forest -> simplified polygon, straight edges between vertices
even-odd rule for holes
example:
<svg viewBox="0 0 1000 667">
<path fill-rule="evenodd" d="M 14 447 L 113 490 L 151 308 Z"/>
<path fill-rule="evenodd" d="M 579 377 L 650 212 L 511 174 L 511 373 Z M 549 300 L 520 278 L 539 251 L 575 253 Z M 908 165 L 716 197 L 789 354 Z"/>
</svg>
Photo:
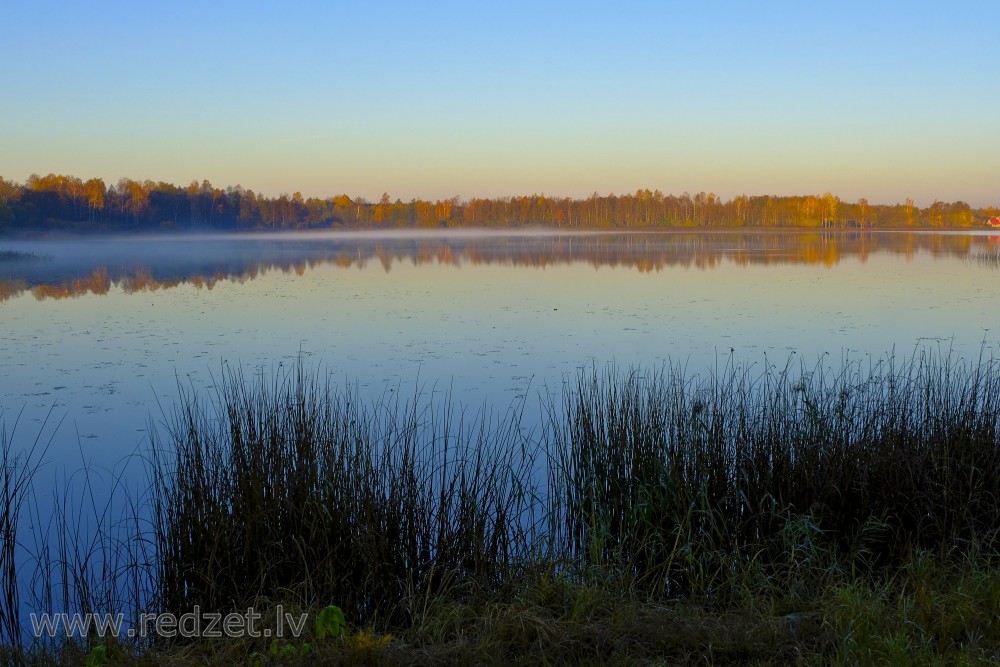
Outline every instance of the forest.
<svg viewBox="0 0 1000 667">
<path fill-rule="evenodd" d="M 909 199 L 902 203 L 874 204 L 862 198 L 852 203 L 831 194 L 795 196 L 741 195 L 725 200 L 712 193 L 672 195 L 646 189 L 622 195 L 596 193 L 584 199 L 538 195 L 484 198 L 402 201 L 384 193 L 377 203 L 344 194 L 325 198 L 304 197 L 298 192 L 269 197 L 237 185 L 219 189 L 206 180 L 183 187 L 168 183 L 124 178 L 108 186 L 103 179 L 51 174 L 45 176 L 31 175 L 23 184 L 0 178 L 0 234 L 32 234 L 58 230 L 120 232 L 148 230 L 213 230 L 372 229 L 548 226 L 561 228 L 770 227 L 846 228 L 901 227 L 977 227 L 1000 212 L 996 206 L 976 209 L 961 201 L 951 203 L 936 201 L 922 209 Z"/>
</svg>

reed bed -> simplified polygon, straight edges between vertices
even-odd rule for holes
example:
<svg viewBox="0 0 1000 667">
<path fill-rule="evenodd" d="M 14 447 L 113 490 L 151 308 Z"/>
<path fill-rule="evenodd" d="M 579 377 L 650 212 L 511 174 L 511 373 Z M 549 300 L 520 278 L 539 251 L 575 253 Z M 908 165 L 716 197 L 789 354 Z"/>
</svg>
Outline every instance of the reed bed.
<svg viewBox="0 0 1000 667">
<path fill-rule="evenodd" d="M 502 616 L 527 596 L 534 610 L 551 607 L 553 593 L 661 604 L 677 601 L 719 611 L 764 605 L 769 617 L 807 607 L 825 592 L 862 581 L 866 591 L 882 591 L 923 557 L 961 580 L 966 564 L 991 582 L 1000 548 L 1000 370 L 994 359 L 967 360 L 929 350 L 910 358 L 829 364 L 741 365 L 731 360 L 715 372 L 696 377 L 673 365 L 649 371 L 593 368 L 566 382 L 558 400 L 543 400 L 541 428 L 525 429 L 524 404 L 503 415 L 456 411 L 448 397 L 387 393 L 371 402 L 302 366 L 250 377 L 225 367 L 210 397 L 186 391 L 152 443 L 146 462 L 146 482 L 131 490 L 120 473 L 98 483 L 94 471 L 83 474 L 83 492 L 67 489 L 46 523 L 35 510 L 33 541 L 17 533 L 31 476 L 10 462 L 11 447 L 5 438 L 0 500 L 4 502 L 0 641 L 20 646 L 16 592 L 24 589 L 10 544 L 20 544 L 32 557 L 31 605 L 77 611 L 170 612 L 243 610 L 267 600 L 313 610 L 336 603 L 350 620 L 407 635 L 412 646 L 469 637 L 500 619 L 469 621 L 469 608 Z M 831 652 L 844 648 L 828 637 L 831 628 L 851 628 L 851 619 L 836 611 L 812 638 Z M 133 656 L 155 648 L 155 644 L 132 645 Z"/>
<path fill-rule="evenodd" d="M 773 576 L 818 559 L 873 571 L 899 566 L 916 549 L 942 554 L 996 549 L 1000 524 L 1000 369 L 992 359 L 969 364 L 946 355 L 924 354 L 900 365 L 890 359 L 867 365 L 848 363 L 835 373 L 824 365 L 756 369 L 732 364 L 704 380 L 686 378 L 678 369 L 649 373 L 583 375 L 551 419 L 550 517 L 556 542 L 574 565 L 630 570 L 641 587 L 670 595 L 710 591 L 739 563 L 752 563 Z"/>
<path fill-rule="evenodd" d="M 975 255 L 975 260 L 979 263 L 986 266 L 996 268 L 1000 268 L 1000 247 L 994 247 L 983 250 Z"/>
<path fill-rule="evenodd" d="M 237 609 L 256 598 L 290 595 L 309 604 L 336 603 L 358 619 L 400 622 L 399 602 L 412 593 L 436 594 L 448 586 L 496 587 L 512 569 L 527 540 L 520 517 L 531 509 L 528 451 L 515 414 L 504 420 L 482 415 L 470 421 L 452 412 L 449 400 L 430 406 L 417 395 L 409 401 L 393 398 L 366 405 L 351 391 L 342 392 L 299 367 L 287 374 L 245 380 L 239 372 L 223 372 L 214 411 L 194 399 L 185 400 L 170 432 L 169 452 L 156 461 L 160 602 L 166 609 Z"/>
</svg>

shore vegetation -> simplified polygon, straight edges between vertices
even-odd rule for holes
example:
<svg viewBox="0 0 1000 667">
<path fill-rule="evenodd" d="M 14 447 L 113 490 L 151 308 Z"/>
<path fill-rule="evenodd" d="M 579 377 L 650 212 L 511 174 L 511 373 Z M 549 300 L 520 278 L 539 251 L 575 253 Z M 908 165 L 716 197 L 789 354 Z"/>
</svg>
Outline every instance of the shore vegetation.
<svg viewBox="0 0 1000 667">
<path fill-rule="evenodd" d="M 503 414 L 463 411 L 438 394 L 401 399 L 399 390 L 370 401 L 303 366 L 250 377 L 224 367 L 212 395 L 184 394 L 151 443 L 142 484 L 119 476 L 101 484 L 85 470 L 83 487 L 68 484 L 48 514 L 38 488 L 39 450 L 15 448 L 8 434 L 2 446 L 0 660 L 39 664 L 670 664 L 990 664 L 1000 657 L 1000 364 L 927 351 L 906 359 L 785 366 L 726 364 L 702 377 L 671 366 L 648 370 L 590 368 L 541 403 L 541 427 L 528 429 L 524 403 Z M 309 614 L 309 623 L 297 638 L 136 638 L 32 639 L 23 622 L 23 609 L 121 614 L 131 623 L 143 612 L 169 613 L 261 611 L 266 628 L 279 608 Z"/>
<path fill-rule="evenodd" d="M 895 203 L 873 203 L 864 198 L 848 202 L 831 193 L 790 196 L 740 194 L 727 200 L 712 192 L 671 194 L 642 188 L 633 193 L 594 194 L 583 199 L 539 194 L 430 200 L 415 198 L 405 201 L 384 192 L 377 202 L 345 194 L 307 197 L 298 192 L 270 196 L 239 186 L 218 187 L 206 180 L 183 185 L 125 178 L 110 184 L 99 178 L 82 179 L 71 175 L 50 174 L 43 176 L 32 174 L 23 184 L 0 178 L 0 234 L 42 234 L 50 232 L 117 232 L 197 230 L 377 229 L 503 228 L 548 227 L 563 229 L 754 228 L 784 227 L 821 229 L 920 228 L 979 228 L 1000 214 L 996 205 L 977 209 L 962 201 L 946 202 L 936 200 L 923 208 L 910 199 Z"/>
</svg>

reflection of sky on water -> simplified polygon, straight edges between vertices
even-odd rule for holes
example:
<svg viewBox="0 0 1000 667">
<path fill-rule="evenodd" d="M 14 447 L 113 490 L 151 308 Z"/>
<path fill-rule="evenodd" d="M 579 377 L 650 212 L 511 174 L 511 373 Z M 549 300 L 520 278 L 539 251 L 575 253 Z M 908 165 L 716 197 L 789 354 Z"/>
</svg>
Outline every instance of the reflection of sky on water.
<svg viewBox="0 0 1000 667">
<path fill-rule="evenodd" d="M 9 429 L 23 407 L 18 435 L 33 438 L 51 405 L 55 420 L 64 419 L 49 459 L 78 459 L 77 446 L 92 460 L 116 460 L 144 443 L 148 417 L 160 418 L 157 400 L 168 411 L 177 395 L 177 380 L 204 391 L 225 362 L 251 369 L 293 363 L 301 350 L 308 365 L 322 364 L 338 383 L 358 383 L 363 393 L 375 397 L 398 386 L 409 395 L 418 379 L 426 390 L 452 388 L 456 403 L 477 411 L 485 402 L 501 412 L 530 386 L 530 396 L 590 363 L 655 366 L 669 359 L 700 373 L 733 350 L 738 362 L 784 364 L 793 350 L 811 364 L 826 351 L 836 367 L 841 356 L 910 354 L 920 339 L 945 339 L 964 355 L 978 355 L 982 342 L 995 355 L 1000 338 L 988 328 L 1000 309 L 997 269 L 966 260 L 961 252 L 926 252 L 846 254 L 829 263 L 743 263 L 725 254 L 706 271 L 684 262 L 644 270 L 639 261 L 611 265 L 572 255 L 560 262 L 425 261 L 401 251 L 388 272 L 380 260 L 356 263 L 316 261 L 298 271 L 268 271 L 244 282 L 221 280 L 208 290 L 183 281 L 170 289 L 130 292 L 113 282 L 105 295 L 39 300 L 29 291 L 0 303 L 0 401 Z M 192 247 L 192 256 L 205 252 L 205 243 Z"/>
</svg>

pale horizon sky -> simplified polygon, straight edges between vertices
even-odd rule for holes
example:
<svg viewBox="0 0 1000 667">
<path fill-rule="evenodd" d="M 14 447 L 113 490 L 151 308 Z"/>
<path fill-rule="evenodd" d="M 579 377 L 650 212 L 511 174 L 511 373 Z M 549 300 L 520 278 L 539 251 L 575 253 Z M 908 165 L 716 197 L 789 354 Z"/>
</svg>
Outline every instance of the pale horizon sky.
<svg viewBox="0 0 1000 667">
<path fill-rule="evenodd" d="M 300 191 L 306 196 L 359 195 L 375 201 L 386 191 L 395 199 L 523 195 L 536 193 L 576 197 L 649 188 L 672 194 L 714 192 L 726 200 L 738 194 L 835 194 L 849 202 L 864 196 L 874 203 L 964 201 L 976 207 L 1000 203 L 1000 60 L 995 55 L 999 2 L 680 3 L 627 1 L 616 3 L 299 2 L 295 3 L 12 3 L 2 12 L 7 26 L 0 48 L 6 81 L 0 93 L 0 176 L 22 183 L 31 173 L 161 180 L 181 185 L 206 178 L 219 187 L 237 184 L 267 194 Z"/>
</svg>

